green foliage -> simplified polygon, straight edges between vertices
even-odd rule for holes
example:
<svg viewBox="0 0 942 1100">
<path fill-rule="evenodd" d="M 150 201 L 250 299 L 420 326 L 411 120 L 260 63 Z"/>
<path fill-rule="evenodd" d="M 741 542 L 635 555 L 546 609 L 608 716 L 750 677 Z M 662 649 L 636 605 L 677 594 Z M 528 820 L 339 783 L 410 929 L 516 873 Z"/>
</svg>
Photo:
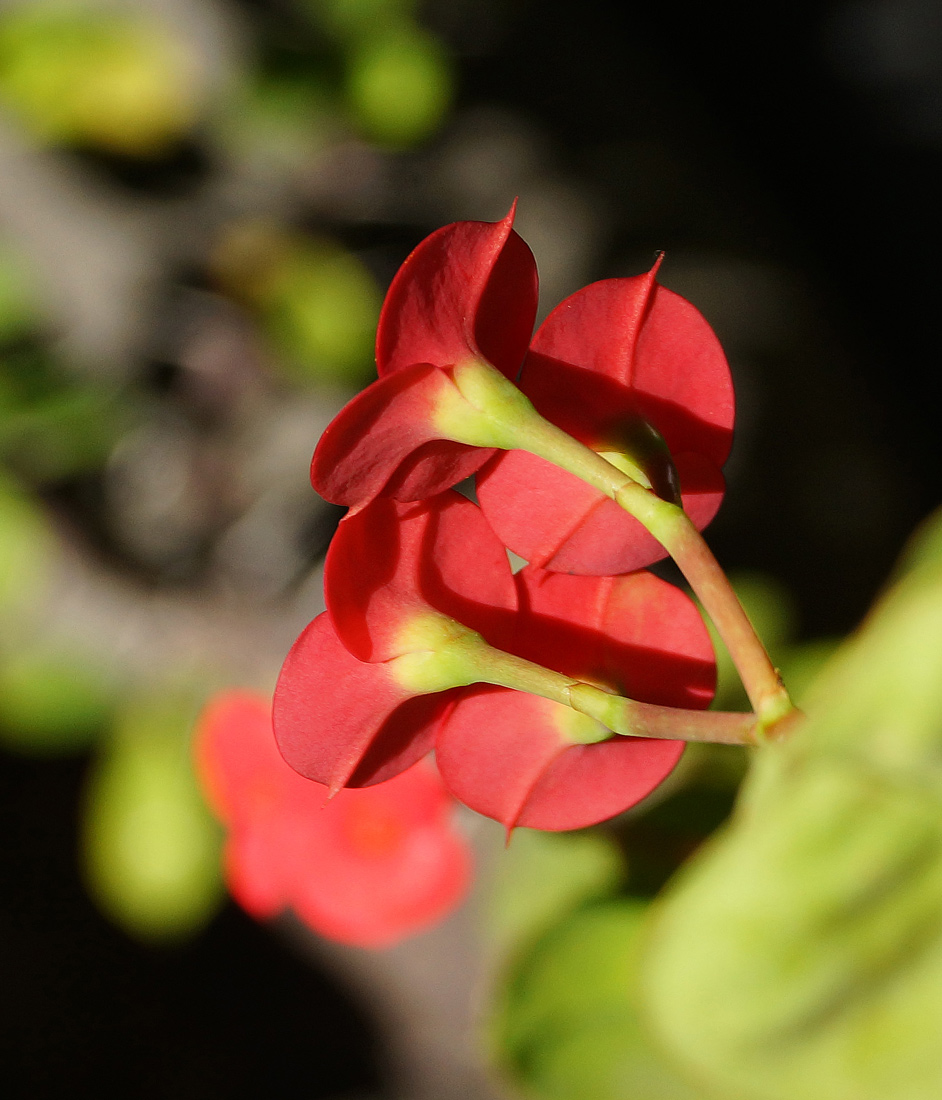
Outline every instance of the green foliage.
<svg viewBox="0 0 942 1100">
<path fill-rule="evenodd" d="M 644 966 L 645 1000 L 658 1034 L 694 1077 L 709 1084 L 712 1094 L 728 1100 L 933 1100 L 942 1093 L 942 772 L 942 545 L 938 518 L 908 555 L 909 571 L 876 608 L 858 635 L 842 649 L 807 695 L 808 722 L 790 741 L 761 750 L 731 827 L 683 871 L 658 907 Z"/>
<path fill-rule="evenodd" d="M 371 365 L 375 330 L 380 304 L 380 295 L 372 276 L 353 255 L 326 241 L 309 241 L 302 244 L 290 255 L 269 286 L 265 310 L 265 327 L 295 373 L 319 381 L 355 382 L 363 379 Z"/>
<path fill-rule="evenodd" d="M 41 510 L 11 482 L 0 475 L 0 618 L 28 607 L 40 598 L 45 586 L 55 545 L 55 539 Z"/>
<path fill-rule="evenodd" d="M 4 10 L 0 15 L 0 95 L 34 135 L 44 141 L 89 144 L 119 153 L 144 155 L 156 153 L 181 136 L 193 123 L 197 109 L 195 90 L 183 48 L 165 29 L 133 13 L 76 4 L 36 2 Z"/>
<path fill-rule="evenodd" d="M 637 901 L 610 901 L 580 910 L 556 926 L 515 969 L 495 1030 L 506 1065 L 529 1095 L 550 1100 L 694 1100 L 701 1097 L 676 1076 L 645 1035 L 637 1008 L 638 935 L 647 906 Z"/>
<path fill-rule="evenodd" d="M 98 468 L 104 463 L 119 435 L 127 414 L 117 394 L 98 386 L 80 384 L 52 378 L 46 392 L 28 396 L 15 392 L 8 372 L 6 394 L 0 393 L 0 457 L 26 481 L 36 484 L 50 483 Z M 47 367 L 40 353 L 27 349 L 18 355 L 7 357 L 6 368 L 19 367 L 21 373 L 32 368 L 36 375 L 48 374 Z"/>
<path fill-rule="evenodd" d="M 437 130 L 450 106 L 452 97 L 452 76 L 447 57 L 438 41 L 417 27 L 401 26 L 388 31 L 377 33 L 356 43 L 347 57 L 346 96 L 348 108 L 355 125 L 367 138 L 382 145 L 403 149 L 425 140 Z"/>
<path fill-rule="evenodd" d="M 349 39 L 371 34 L 380 26 L 394 25 L 407 21 L 413 13 L 416 6 L 415 0 L 299 0 L 303 8 L 310 12 L 320 26 L 339 39 Z"/>
<path fill-rule="evenodd" d="M 8 248 L 0 239 L 0 346 L 29 332 L 38 323 L 40 312 L 37 297 L 27 266 L 15 249 Z"/>
<path fill-rule="evenodd" d="M 30 649 L 17 654 L 0 664 L 0 743 L 19 752 L 38 755 L 56 755 L 86 748 L 108 723 L 115 703 L 116 686 L 101 668 L 77 654 L 41 649 Z"/>
<path fill-rule="evenodd" d="M 297 380 L 354 384 L 365 382 L 372 370 L 374 338 L 381 300 L 377 284 L 363 263 L 332 240 L 305 237 L 266 222 L 248 222 L 232 225 L 216 252 L 213 266 L 217 278 L 224 288 L 249 304 L 257 313 L 283 367 Z"/>
<path fill-rule="evenodd" d="M 595 832 L 554 833 L 518 828 L 513 832 L 507 851 L 499 858 L 489 901 L 488 921 L 489 943 L 499 956 L 505 956 L 535 940 L 564 915 L 585 901 L 610 895 L 624 880 L 625 870 L 623 856 L 615 844 L 605 835 Z"/>
<path fill-rule="evenodd" d="M 107 915 L 132 935 L 145 940 L 177 939 L 197 932 L 214 913 L 223 895 L 219 871 L 220 834 L 198 791 L 191 764 L 189 742 L 196 708 L 177 698 L 143 698 L 129 704 L 120 719 L 112 741 L 90 775 L 86 793 L 83 851 L 89 889 Z"/>
</svg>

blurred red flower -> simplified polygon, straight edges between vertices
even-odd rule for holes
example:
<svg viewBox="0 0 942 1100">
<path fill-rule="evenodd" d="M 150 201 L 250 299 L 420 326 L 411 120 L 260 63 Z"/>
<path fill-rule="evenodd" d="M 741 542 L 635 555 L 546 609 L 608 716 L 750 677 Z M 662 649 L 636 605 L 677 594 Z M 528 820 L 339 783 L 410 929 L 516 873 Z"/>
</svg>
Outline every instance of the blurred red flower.
<svg viewBox="0 0 942 1100">
<path fill-rule="evenodd" d="M 326 805 L 327 789 L 298 775 L 281 757 L 272 734 L 270 704 L 264 696 L 245 691 L 227 691 L 212 698 L 199 719 L 194 748 L 198 774 L 209 803 L 228 830 L 225 857 L 226 880 L 236 901 L 257 919 L 270 918 L 290 907 L 306 925 L 327 938 L 366 947 L 382 947 L 434 925 L 458 905 L 468 890 L 471 876 L 470 848 L 451 823 L 454 804 L 431 765 L 420 763 L 380 786 L 343 790 Z"/>
</svg>

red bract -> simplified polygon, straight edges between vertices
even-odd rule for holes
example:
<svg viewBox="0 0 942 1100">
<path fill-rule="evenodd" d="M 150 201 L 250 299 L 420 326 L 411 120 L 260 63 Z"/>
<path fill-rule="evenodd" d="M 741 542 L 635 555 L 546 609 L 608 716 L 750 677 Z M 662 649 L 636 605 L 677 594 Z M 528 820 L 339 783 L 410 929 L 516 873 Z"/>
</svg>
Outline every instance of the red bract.
<svg viewBox="0 0 942 1100">
<path fill-rule="evenodd" d="M 314 930 L 332 939 L 364 946 L 381 947 L 432 925 L 445 916 L 465 895 L 471 877 L 469 848 L 450 825 L 451 802 L 432 768 L 420 764 L 379 787 L 341 793 L 325 807 L 326 789 L 299 777 L 279 756 L 272 733 L 268 701 L 254 693 L 233 691 L 215 697 L 200 719 L 195 747 L 199 775 L 213 807 L 229 830 L 225 856 L 227 881 L 236 900 L 255 917 L 268 918 L 289 907 Z"/>
<path fill-rule="evenodd" d="M 405 503 L 382 498 L 341 521 L 326 557 L 324 586 L 327 608 L 338 636 L 352 655 L 366 662 L 387 661 L 415 648 L 404 635 L 410 623 L 427 610 L 437 611 L 482 634 L 489 643 L 503 648 L 517 607 L 517 591 L 504 546 L 494 534 L 479 508 L 460 494 L 450 490 L 426 501 Z"/>
<path fill-rule="evenodd" d="M 535 336 L 519 384 L 543 416 L 594 450 L 604 453 L 628 452 L 645 468 L 656 492 L 668 500 L 677 492 L 666 447 L 676 468 L 684 509 L 700 529 L 716 514 L 725 488 L 720 469 L 730 451 L 734 413 L 732 385 L 726 358 L 708 323 L 690 303 L 656 283 L 657 264 L 647 275 L 597 282 L 571 295 L 550 314 Z M 524 451 L 498 453 L 478 476 L 478 497 L 490 522 L 504 543 L 531 563 L 554 571 L 600 575 L 628 572 L 662 558 L 666 553 L 641 525 L 600 492 L 566 472 Z"/>
<path fill-rule="evenodd" d="M 507 825 L 559 830 L 585 827 L 627 809 L 653 790 L 670 772 L 683 752 L 684 742 L 614 736 L 594 720 L 556 702 L 503 688 L 478 687 L 461 692 L 442 724 L 436 743 L 436 760 L 449 789 L 468 806 Z M 523 657 L 579 680 L 603 686 L 639 701 L 695 709 L 708 707 L 715 685 L 715 667 L 710 639 L 695 606 L 681 591 L 646 572 L 602 578 L 553 574 L 529 566 L 518 575 L 524 595 L 513 649 Z"/>
<path fill-rule="evenodd" d="M 444 389 L 452 386 L 448 369 L 470 361 L 487 361 L 507 377 L 515 378 L 526 351 L 536 313 L 537 297 L 536 267 L 530 249 L 512 229 L 514 209 L 500 223 L 460 222 L 442 228 L 424 240 L 405 261 L 387 292 L 379 323 L 376 350 L 379 379 L 345 407 L 326 430 L 315 452 L 310 475 L 315 489 L 326 499 L 358 509 L 381 492 L 407 502 L 440 493 L 476 471 L 494 451 L 442 439 L 430 416 Z"/>
<path fill-rule="evenodd" d="M 325 569 L 325 592 L 329 613 L 316 619 L 293 645 L 278 680 L 274 704 L 275 732 L 284 758 L 301 774 L 332 789 L 378 783 L 408 767 L 432 748 L 435 726 L 450 698 L 439 691 L 467 681 L 459 677 L 440 684 L 420 679 L 400 659 L 428 647 L 428 624 L 454 619 L 499 645 L 505 638 L 518 597 L 505 552 L 475 505 L 451 490 L 425 502 L 407 504 L 381 498 L 343 520 L 332 542 Z"/>
<path fill-rule="evenodd" d="M 448 693 L 424 694 L 396 679 L 394 663 L 361 663 L 339 642 L 326 612 L 313 621 L 293 644 L 281 671 L 275 693 L 273 711 L 275 734 L 284 760 L 303 777 L 325 785 L 333 795 L 345 786 L 358 787 L 383 782 L 412 766 L 432 749 L 437 725 L 449 700 Z"/>
</svg>

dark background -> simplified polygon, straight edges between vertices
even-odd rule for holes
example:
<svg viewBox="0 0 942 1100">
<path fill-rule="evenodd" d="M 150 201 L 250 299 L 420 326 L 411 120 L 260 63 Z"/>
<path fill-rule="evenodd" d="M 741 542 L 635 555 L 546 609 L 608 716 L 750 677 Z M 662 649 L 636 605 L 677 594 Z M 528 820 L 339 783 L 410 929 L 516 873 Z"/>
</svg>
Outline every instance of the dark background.
<svg viewBox="0 0 942 1100">
<path fill-rule="evenodd" d="M 694 299 L 720 331 L 739 381 L 742 426 L 729 472 L 730 493 L 708 539 L 729 569 L 762 569 L 786 583 L 797 603 L 803 637 L 842 633 L 854 626 L 884 580 L 909 530 L 940 501 L 937 365 L 940 327 L 938 254 L 942 140 L 942 11 L 930 0 L 858 0 L 842 3 L 508 3 L 466 3 L 429 6 L 426 19 L 456 53 L 459 94 L 443 138 L 395 161 L 401 180 L 413 179 L 434 163 L 449 128 L 480 109 L 513 115 L 539 136 L 541 162 L 597 213 L 601 225 L 588 279 L 632 273 L 666 248 L 663 281 Z M 75 865 L 76 817 L 85 761 L 38 762 L 5 756 L 1 762 L 0 1046 L 5 1094 L 14 1097 L 353 1097 L 382 1091 L 371 1011 L 300 959 L 280 940 L 229 906 L 202 937 L 182 948 L 141 948 L 104 921 L 84 894 Z M 413 209 L 408 217 L 362 217 L 344 230 L 388 273 L 439 217 Z M 143 165 L 134 183 L 144 185 L 167 166 Z M 250 5 L 277 24 L 285 5 Z"/>
</svg>

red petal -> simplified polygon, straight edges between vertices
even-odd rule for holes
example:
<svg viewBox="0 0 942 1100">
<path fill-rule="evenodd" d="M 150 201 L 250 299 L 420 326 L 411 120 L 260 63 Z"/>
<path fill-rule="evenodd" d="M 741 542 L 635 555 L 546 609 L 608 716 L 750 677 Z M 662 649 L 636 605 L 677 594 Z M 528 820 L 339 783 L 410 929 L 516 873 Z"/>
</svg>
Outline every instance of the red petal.
<svg viewBox="0 0 942 1100">
<path fill-rule="evenodd" d="M 378 373 L 382 377 L 421 361 L 443 367 L 482 355 L 508 377 L 516 377 L 532 332 L 537 307 L 537 278 L 535 262 L 528 246 L 512 229 L 514 208 L 498 223 L 463 221 L 441 228 L 421 242 L 401 266 L 390 287 L 381 312 L 376 347 Z"/>
<path fill-rule="evenodd" d="M 666 551 L 641 524 L 598 491 L 567 472 L 525 451 L 511 451 L 496 455 L 478 474 L 477 495 L 487 519 L 504 544 L 532 564 L 554 571 L 602 576 L 633 571 L 666 557 Z M 683 452 L 675 457 L 685 510 L 700 530 L 713 518 L 721 503 L 724 487 L 723 475 L 708 458 Z"/>
<path fill-rule="evenodd" d="M 218 817 L 227 822 L 251 812 L 253 807 L 268 799 L 273 785 L 277 784 L 285 767 L 275 744 L 271 726 L 271 704 L 269 699 L 257 693 L 243 690 L 232 690 L 215 695 L 200 714 L 194 737 L 194 754 L 197 772 L 203 791 Z"/>
<path fill-rule="evenodd" d="M 734 411 L 731 378 L 723 351 L 705 319 L 691 304 L 656 283 L 654 270 L 640 277 L 601 281 L 580 290 L 555 309 L 537 332 L 521 376 L 521 386 L 541 414 L 586 444 L 598 450 L 619 449 L 632 421 L 640 417 L 658 430 L 671 450 L 680 478 L 684 507 L 699 528 L 707 524 L 718 509 L 725 488 L 720 468 L 730 450 Z M 634 570 L 665 557 L 665 552 L 640 524 L 573 477 L 532 456 L 513 452 L 496 456 L 479 476 L 479 498 L 491 524 L 508 546 L 530 562 L 559 571 L 601 575 Z"/>
<path fill-rule="evenodd" d="M 436 760 L 448 787 L 463 803 L 511 828 L 521 826 L 550 830 L 576 829 L 595 824 L 627 809 L 649 793 L 670 773 L 684 750 L 684 742 L 617 737 L 592 745 L 573 745 L 565 739 L 557 723 L 566 717 L 569 708 L 537 697 L 500 688 L 482 687 L 466 690 L 441 727 L 436 746 Z"/>
<path fill-rule="evenodd" d="M 725 462 L 731 446 L 734 415 L 733 388 L 727 361 L 717 338 L 699 311 L 684 299 L 656 283 L 654 269 L 642 276 L 596 282 L 567 298 L 547 318 L 535 336 L 521 376 L 521 386 L 542 414 L 590 446 L 617 435 L 618 421 L 633 414 L 642 416 L 662 434 L 673 455 L 689 451 L 702 454 L 718 468 Z"/>
<path fill-rule="evenodd" d="M 383 781 L 405 770 L 430 750 L 441 713 L 451 700 L 448 692 L 414 698 L 394 680 L 384 665 L 362 663 L 352 656 L 337 639 L 326 613 L 317 617 L 300 636 L 287 656 L 276 687 L 273 710 L 275 738 L 285 760 L 302 775 L 336 791 L 345 785 L 362 786 Z"/>
<path fill-rule="evenodd" d="M 342 790 L 316 821 L 316 827 L 304 829 L 305 863 L 313 872 L 297 878 L 290 902 L 301 918 L 318 932 L 339 941 L 374 947 L 389 944 L 435 923 L 451 910 L 467 892 L 472 871 L 469 847 L 451 825 L 454 804 L 433 769 L 421 763 L 386 783 L 363 790 Z"/>
<path fill-rule="evenodd" d="M 227 888 L 239 905 L 258 920 L 270 919 L 284 910 L 289 903 L 291 874 L 297 869 L 290 855 L 296 844 L 292 822 L 274 817 L 269 820 L 254 821 L 233 831 L 227 840 L 224 852 L 224 869 Z M 324 790 L 311 783 L 312 790 Z M 286 841 L 292 846 L 286 851 L 284 845 Z"/>
<path fill-rule="evenodd" d="M 439 432 L 432 424 L 431 409 L 442 388 L 452 384 L 439 369 L 424 363 L 416 363 L 370 385 L 345 406 L 325 430 L 314 452 L 310 477 L 316 492 L 331 502 L 359 509 L 388 488 L 397 495 L 414 493 L 419 497 L 440 492 L 473 473 L 494 452 L 440 440 Z"/>
<path fill-rule="evenodd" d="M 386 661 L 406 651 L 397 637 L 409 618 L 431 608 L 481 632 L 490 643 L 498 645 L 506 638 L 509 616 L 516 608 L 516 589 L 504 547 L 490 529 L 479 508 L 456 492 L 447 492 L 422 503 L 404 504 L 382 497 L 341 522 L 329 550 L 325 567 L 325 598 L 334 627 L 349 652 L 362 661 Z"/>
<path fill-rule="evenodd" d="M 688 708 L 706 708 L 712 699 L 715 686 L 715 660 L 709 634 L 694 603 L 683 591 L 645 571 L 611 577 L 589 577 L 547 572 L 528 566 L 517 575 L 524 612 L 519 616 L 514 648 L 521 656 L 569 676 L 604 684 L 629 698 L 651 703 Z"/>
</svg>

